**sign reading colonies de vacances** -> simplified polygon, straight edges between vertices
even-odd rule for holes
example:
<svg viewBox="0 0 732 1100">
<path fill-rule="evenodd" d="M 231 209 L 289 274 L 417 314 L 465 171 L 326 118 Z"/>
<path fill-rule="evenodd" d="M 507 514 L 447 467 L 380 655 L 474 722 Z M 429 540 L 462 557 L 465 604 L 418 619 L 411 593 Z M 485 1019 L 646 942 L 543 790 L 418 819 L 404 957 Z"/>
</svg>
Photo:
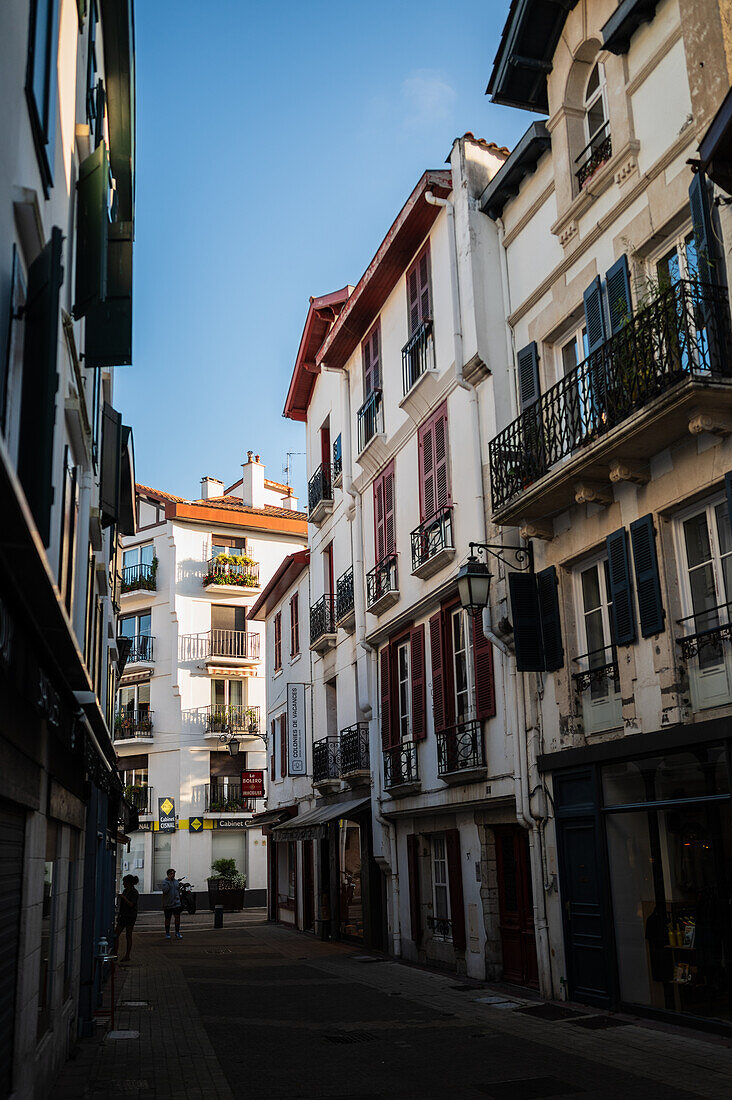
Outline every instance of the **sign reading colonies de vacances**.
<svg viewBox="0 0 732 1100">
<path fill-rule="evenodd" d="M 306 736 L 305 684 L 287 684 L 287 725 L 288 747 L 288 775 L 293 776 L 302 776 L 307 774 L 306 753 Z"/>
</svg>

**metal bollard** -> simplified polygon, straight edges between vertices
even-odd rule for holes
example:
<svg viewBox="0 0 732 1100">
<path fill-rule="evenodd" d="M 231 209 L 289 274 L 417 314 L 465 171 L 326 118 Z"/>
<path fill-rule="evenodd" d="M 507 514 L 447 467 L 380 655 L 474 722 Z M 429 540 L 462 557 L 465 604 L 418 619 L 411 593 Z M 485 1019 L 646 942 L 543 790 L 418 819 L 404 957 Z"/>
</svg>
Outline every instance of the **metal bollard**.
<svg viewBox="0 0 732 1100">
<path fill-rule="evenodd" d="M 214 928 L 217 929 L 223 928 L 223 916 L 224 912 L 223 905 L 215 905 L 214 910 Z"/>
</svg>

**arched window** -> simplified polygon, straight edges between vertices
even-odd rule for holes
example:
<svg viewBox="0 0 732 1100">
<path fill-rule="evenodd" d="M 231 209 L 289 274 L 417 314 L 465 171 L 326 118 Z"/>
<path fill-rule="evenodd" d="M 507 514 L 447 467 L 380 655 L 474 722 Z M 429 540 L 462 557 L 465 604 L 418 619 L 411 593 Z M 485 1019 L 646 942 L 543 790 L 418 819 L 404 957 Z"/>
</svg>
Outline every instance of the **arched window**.
<svg viewBox="0 0 732 1100">
<path fill-rule="evenodd" d="M 584 99 L 585 125 L 585 135 L 586 145 L 576 160 L 577 167 L 576 176 L 581 188 L 598 167 L 610 158 L 612 150 L 608 119 L 605 75 L 603 63 L 596 62 L 592 69 L 586 87 Z"/>
</svg>

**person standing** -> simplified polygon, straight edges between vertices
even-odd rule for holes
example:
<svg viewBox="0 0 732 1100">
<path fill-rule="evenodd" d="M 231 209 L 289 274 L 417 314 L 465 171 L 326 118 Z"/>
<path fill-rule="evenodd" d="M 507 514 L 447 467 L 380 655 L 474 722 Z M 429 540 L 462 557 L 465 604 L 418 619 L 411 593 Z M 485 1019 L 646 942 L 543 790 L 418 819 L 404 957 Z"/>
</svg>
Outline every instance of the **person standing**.
<svg viewBox="0 0 732 1100">
<path fill-rule="evenodd" d="M 183 939 L 180 930 L 181 905 L 180 883 L 176 878 L 175 869 L 170 868 L 166 874 L 166 878 L 162 884 L 163 909 L 164 913 L 166 938 L 170 939 L 170 931 L 171 917 L 174 918 L 175 928 L 175 935 L 177 939 Z"/>
<path fill-rule="evenodd" d="M 135 888 L 139 880 L 137 876 L 127 875 L 122 879 L 123 890 L 118 896 L 120 905 L 115 933 L 116 940 L 114 952 L 118 953 L 118 945 L 122 930 L 124 929 L 126 942 L 126 953 L 120 961 L 125 962 L 130 961 L 133 929 L 137 918 L 138 910 L 139 893 Z"/>
</svg>

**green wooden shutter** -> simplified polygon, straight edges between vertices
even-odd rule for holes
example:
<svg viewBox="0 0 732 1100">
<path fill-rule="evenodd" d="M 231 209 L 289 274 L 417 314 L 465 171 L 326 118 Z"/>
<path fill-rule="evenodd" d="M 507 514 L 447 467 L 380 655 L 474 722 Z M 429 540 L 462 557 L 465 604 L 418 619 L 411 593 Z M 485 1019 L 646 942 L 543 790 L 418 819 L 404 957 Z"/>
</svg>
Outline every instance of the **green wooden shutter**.
<svg viewBox="0 0 732 1100">
<path fill-rule="evenodd" d="M 689 199 L 693 230 L 697 252 L 698 278 L 701 282 L 710 283 L 715 281 L 716 255 L 706 175 L 700 171 L 693 175 L 689 191 Z"/>
<path fill-rule="evenodd" d="M 91 308 L 105 300 L 107 288 L 107 245 L 109 221 L 109 166 L 106 144 L 103 140 L 95 150 L 80 166 L 77 188 L 77 235 L 75 301 L 72 314 L 78 319 L 87 315 Z"/>
<path fill-rule="evenodd" d="M 652 513 L 631 522 L 630 531 L 633 554 L 641 635 L 645 638 L 658 634 L 664 630 L 665 620 L 665 612 L 663 607 L 653 519 Z"/>
<path fill-rule="evenodd" d="M 44 545 L 49 546 L 51 511 L 54 497 L 53 486 L 53 460 L 56 400 L 58 384 L 57 359 L 59 332 L 59 298 L 63 277 L 62 258 L 63 236 L 60 228 L 54 227 L 49 241 L 30 266 L 24 320 L 24 348 L 18 460 L 18 474 Z"/>
<path fill-rule="evenodd" d="M 122 438 L 121 415 L 105 401 L 102 412 L 102 437 L 100 483 L 100 508 L 102 515 L 102 526 L 106 527 L 117 521 L 119 514 Z"/>
<path fill-rule="evenodd" d="M 601 281 L 598 275 L 585 291 L 583 296 L 588 342 L 588 352 L 592 353 L 605 342 L 606 336 L 604 310 L 603 306 Z"/>
<path fill-rule="evenodd" d="M 558 580 L 556 567 L 552 566 L 540 571 L 537 575 L 537 586 L 545 671 L 556 671 L 564 666 L 564 653 L 562 641 L 560 613 L 558 593 Z"/>
<path fill-rule="evenodd" d="M 132 287 L 133 265 L 133 222 L 116 222 L 108 225 L 107 272 L 106 300 L 90 310 L 86 320 L 85 367 L 108 367 L 132 364 Z"/>
<path fill-rule="evenodd" d="M 520 407 L 522 412 L 538 401 L 540 396 L 540 386 L 538 364 L 538 351 L 536 342 L 532 342 L 521 349 L 517 353 L 517 365 L 519 396 Z"/>
<path fill-rule="evenodd" d="M 606 540 L 610 585 L 610 595 L 612 602 L 613 643 L 619 645 L 632 644 L 636 639 L 636 628 L 631 581 L 627 531 L 623 526 L 609 535 Z"/>
<path fill-rule="evenodd" d="M 512 613 L 516 662 L 518 671 L 544 671 L 545 665 L 541 634 L 541 621 L 539 605 L 537 579 L 535 573 L 526 573 L 510 572 L 509 577 L 509 589 Z"/>
<path fill-rule="evenodd" d="M 627 256 L 625 254 L 613 264 L 606 274 L 606 292 L 607 296 L 611 335 L 621 329 L 629 321 L 632 310 L 632 304 Z"/>
<path fill-rule="evenodd" d="M 420 741 L 425 739 L 427 734 L 426 719 L 426 682 L 425 659 L 425 638 L 424 625 L 420 624 L 410 631 L 410 659 L 412 736 L 414 741 Z"/>
</svg>

